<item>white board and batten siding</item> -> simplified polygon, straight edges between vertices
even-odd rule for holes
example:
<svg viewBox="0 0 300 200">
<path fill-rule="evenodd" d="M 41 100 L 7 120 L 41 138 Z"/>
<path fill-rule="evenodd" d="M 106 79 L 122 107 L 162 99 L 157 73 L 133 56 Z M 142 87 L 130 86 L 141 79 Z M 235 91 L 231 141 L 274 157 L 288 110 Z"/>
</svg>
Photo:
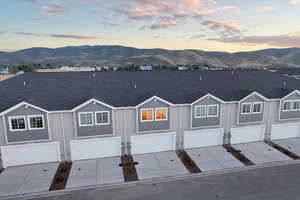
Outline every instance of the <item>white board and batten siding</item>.
<svg viewBox="0 0 300 200">
<path fill-rule="evenodd" d="M 131 139 L 131 154 L 135 155 L 138 154 L 142 154 L 159 152 L 168 151 L 175 151 L 176 147 L 176 133 L 174 132 L 166 132 L 162 133 L 157 133 L 142 135 L 131 136 L 130 141 Z"/>
<path fill-rule="evenodd" d="M 33 144 L 15 145 L 1 146 L 1 153 L 2 157 L 3 167 L 6 168 L 10 166 L 14 166 L 30 164 L 46 163 L 51 162 L 60 162 L 61 160 L 59 142 L 50 142 L 48 143 L 39 143 Z"/>
<path fill-rule="evenodd" d="M 231 128 L 231 136 L 230 140 L 231 144 L 236 144 L 243 143 L 254 142 L 263 141 L 265 138 L 265 126 L 263 125 L 260 125 L 256 126 L 251 126 L 235 128 Z"/>
<path fill-rule="evenodd" d="M 282 124 L 276 124 L 272 125 L 271 134 L 271 140 L 283 139 L 294 138 L 295 138 L 300 136 L 299 132 L 300 128 L 300 123 L 286 123 Z"/>
<path fill-rule="evenodd" d="M 104 138 L 95 138 L 91 139 L 73 140 L 70 141 L 71 155 L 72 162 L 73 161 L 78 160 L 93 159 L 100 158 L 117 156 L 121 156 L 121 137 L 108 137 Z"/>
<path fill-rule="evenodd" d="M 223 145 L 224 131 L 224 129 L 222 128 L 217 128 L 215 129 L 207 129 L 199 130 L 185 131 L 184 134 L 184 148 L 186 149 L 195 148 L 212 146 Z"/>
</svg>

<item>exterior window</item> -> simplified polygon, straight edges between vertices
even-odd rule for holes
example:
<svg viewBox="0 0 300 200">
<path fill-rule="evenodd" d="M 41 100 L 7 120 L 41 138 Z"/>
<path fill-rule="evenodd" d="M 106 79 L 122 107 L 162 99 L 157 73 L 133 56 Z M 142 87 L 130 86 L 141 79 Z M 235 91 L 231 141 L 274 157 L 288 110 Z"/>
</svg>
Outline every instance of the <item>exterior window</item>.
<svg viewBox="0 0 300 200">
<path fill-rule="evenodd" d="M 44 120 L 43 115 L 39 115 L 35 116 L 28 116 L 29 128 L 29 130 L 42 129 L 44 129 Z"/>
<path fill-rule="evenodd" d="M 253 108 L 252 113 L 261 113 L 262 111 L 262 103 L 260 102 L 256 102 L 258 103 L 253 103 Z"/>
<path fill-rule="evenodd" d="M 246 103 L 242 104 L 242 114 L 250 114 L 251 112 L 251 103 Z"/>
<path fill-rule="evenodd" d="M 167 108 L 156 108 L 155 111 L 155 120 L 158 121 L 167 120 L 168 110 Z"/>
<path fill-rule="evenodd" d="M 217 117 L 218 115 L 218 105 L 208 105 L 207 109 L 208 111 L 207 112 L 207 116 L 210 117 Z"/>
<path fill-rule="evenodd" d="M 200 105 L 202 106 L 195 106 L 195 118 L 202 118 L 206 117 L 206 106 L 204 105 Z"/>
<path fill-rule="evenodd" d="M 300 101 L 296 100 L 298 101 L 294 101 L 293 104 L 293 110 L 300 110 Z"/>
<path fill-rule="evenodd" d="M 100 112 L 95 112 L 95 124 L 98 125 L 108 125 L 110 124 L 109 119 L 109 112 L 107 111 L 102 111 Z"/>
<path fill-rule="evenodd" d="M 79 126 L 93 126 L 94 122 L 93 117 L 93 112 L 86 112 L 84 113 L 79 113 Z"/>
<path fill-rule="evenodd" d="M 290 101 L 284 101 L 283 104 L 283 111 L 290 111 L 292 108 L 292 102 Z"/>
<path fill-rule="evenodd" d="M 10 131 L 22 131 L 26 130 L 26 123 L 25 116 L 21 116 L 17 117 L 9 117 L 10 129 Z"/>
<path fill-rule="evenodd" d="M 153 109 L 142 109 L 141 112 L 141 120 L 142 122 L 149 121 L 153 121 Z"/>
</svg>

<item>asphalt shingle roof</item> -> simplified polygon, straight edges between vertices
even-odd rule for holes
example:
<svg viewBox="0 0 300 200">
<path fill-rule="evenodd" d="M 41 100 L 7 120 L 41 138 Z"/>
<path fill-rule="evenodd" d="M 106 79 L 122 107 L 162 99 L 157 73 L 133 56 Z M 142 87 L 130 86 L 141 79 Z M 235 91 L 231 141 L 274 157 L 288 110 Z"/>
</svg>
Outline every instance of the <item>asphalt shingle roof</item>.
<svg viewBox="0 0 300 200">
<path fill-rule="evenodd" d="M 135 106 L 149 98 L 155 95 L 175 104 L 189 104 L 209 93 L 225 101 L 238 101 L 255 91 L 270 99 L 278 99 L 283 97 L 292 91 L 300 88 L 300 81 L 286 77 L 278 73 L 274 73 L 260 70 L 240 71 L 226 71 L 218 70 L 216 71 L 157 71 L 147 72 L 143 71 L 91 72 L 42 73 L 28 73 L 0 82 L 0 112 L 1 112 L 23 101 L 50 111 L 65 110 L 70 110 L 92 98 L 94 98 L 112 106 L 119 107 Z"/>
</svg>

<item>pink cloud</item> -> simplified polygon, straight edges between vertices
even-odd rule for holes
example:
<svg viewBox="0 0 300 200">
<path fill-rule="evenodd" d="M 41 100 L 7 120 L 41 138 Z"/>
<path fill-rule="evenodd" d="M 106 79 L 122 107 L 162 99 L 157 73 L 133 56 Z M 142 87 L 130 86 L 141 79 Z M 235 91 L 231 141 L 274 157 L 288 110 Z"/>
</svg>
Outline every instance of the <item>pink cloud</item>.
<svg viewBox="0 0 300 200">
<path fill-rule="evenodd" d="M 295 47 L 300 46 L 300 34 L 284 34 L 286 35 L 264 36 L 253 36 L 239 37 L 219 38 L 212 38 L 208 40 L 210 40 L 217 41 L 225 43 L 229 43 L 248 44 L 266 44 L 271 46 L 290 47 Z"/>
<path fill-rule="evenodd" d="M 207 10 L 203 10 L 194 12 L 194 17 L 201 17 L 206 16 L 212 14 L 218 13 L 220 11 L 217 9 L 205 9 Z"/>
<path fill-rule="evenodd" d="M 180 12 L 176 12 L 174 15 L 175 18 L 184 18 L 188 17 L 188 14 L 187 13 L 183 11 L 178 11 Z"/>
<path fill-rule="evenodd" d="M 157 29 L 168 28 L 172 26 L 174 26 L 178 24 L 178 22 L 174 21 L 168 21 L 168 22 L 157 24 L 152 25 L 150 28 L 153 29 Z"/>
<path fill-rule="evenodd" d="M 43 6 L 42 5 L 41 10 L 50 14 L 54 14 L 61 13 L 65 12 L 65 10 L 62 6 L 57 4 L 52 4 L 54 5 Z"/>
<path fill-rule="evenodd" d="M 296 4 L 300 4 L 300 0 L 292 0 L 288 1 L 291 2 L 289 3 L 295 5 Z"/>
<path fill-rule="evenodd" d="M 265 11 L 273 10 L 276 9 L 272 6 L 260 6 L 256 8 L 256 11 L 262 12 Z"/>
</svg>

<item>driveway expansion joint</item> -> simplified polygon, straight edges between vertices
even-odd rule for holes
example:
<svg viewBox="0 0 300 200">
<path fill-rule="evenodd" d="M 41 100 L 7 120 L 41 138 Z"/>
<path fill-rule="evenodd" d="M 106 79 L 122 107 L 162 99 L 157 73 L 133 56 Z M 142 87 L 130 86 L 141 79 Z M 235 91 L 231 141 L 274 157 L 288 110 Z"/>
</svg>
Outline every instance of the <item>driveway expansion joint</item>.
<svg viewBox="0 0 300 200">
<path fill-rule="evenodd" d="M 295 160 L 299 160 L 300 158 L 299 156 L 286 149 L 275 143 L 274 142 L 265 140 L 264 142 L 269 145 L 271 146 L 282 153 Z"/>
<path fill-rule="evenodd" d="M 244 155 L 240 152 L 242 151 L 236 149 L 230 145 L 223 145 L 224 148 L 236 158 L 245 165 L 247 166 L 251 166 L 255 164 Z"/>
</svg>

